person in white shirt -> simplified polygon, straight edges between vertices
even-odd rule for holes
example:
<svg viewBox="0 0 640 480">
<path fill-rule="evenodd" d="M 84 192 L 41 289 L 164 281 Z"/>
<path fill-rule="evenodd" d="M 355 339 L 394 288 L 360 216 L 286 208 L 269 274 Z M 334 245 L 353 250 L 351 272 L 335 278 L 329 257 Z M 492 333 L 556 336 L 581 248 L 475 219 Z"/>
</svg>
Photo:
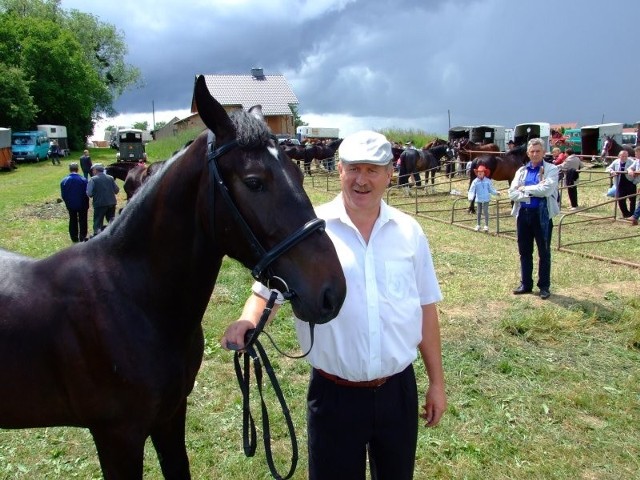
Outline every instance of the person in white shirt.
<svg viewBox="0 0 640 480">
<path fill-rule="evenodd" d="M 613 178 L 613 182 L 616 187 L 616 196 L 619 209 L 624 219 L 631 217 L 636 208 L 636 198 L 637 188 L 633 181 L 633 177 L 629 176 L 627 170 L 634 163 L 629 158 L 629 153 L 625 150 L 621 150 L 616 159 L 604 170 L 610 173 L 611 177 Z"/>
<path fill-rule="evenodd" d="M 341 262 L 347 283 L 347 295 L 339 315 L 329 323 L 315 326 L 315 343 L 307 358 L 312 368 L 307 400 L 309 478 L 326 480 L 365 478 L 368 454 L 373 479 L 413 479 L 418 428 L 418 395 L 413 363 L 419 350 L 429 381 L 421 416 L 429 427 L 437 425 L 446 408 L 446 400 L 437 304 L 442 298 L 426 236 L 415 219 L 386 204 L 382 199 L 393 172 L 391 145 L 383 135 L 370 131 L 361 131 L 345 138 L 339 148 L 339 165 L 341 192 L 334 200 L 317 208 L 317 215 L 326 220 L 326 231 L 332 239 Z M 263 311 L 269 292 L 263 285 L 256 283 L 239 319 L 228 327 L 221 341 L 223 349 L 234 344 L 242 348 L 246 331 L 256 325 Z M 304 352 L 310 346 L 310 334 L 307 325 L 297 321 L 298 339 Z"/>
</svg>

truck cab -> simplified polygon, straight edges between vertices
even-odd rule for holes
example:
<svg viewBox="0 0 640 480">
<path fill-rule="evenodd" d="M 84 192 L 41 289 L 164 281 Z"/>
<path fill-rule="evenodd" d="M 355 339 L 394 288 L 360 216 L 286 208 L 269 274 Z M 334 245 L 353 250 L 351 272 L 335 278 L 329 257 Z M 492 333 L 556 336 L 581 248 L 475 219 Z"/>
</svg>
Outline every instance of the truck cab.
<svg viewBox="0 0 640 480">
<path fill-rule="evenodd" d="M 37 130 L 33 131 L 29 131 L 13 132 L 11 138 L 12 157 L 15 162 L 25 162 L 23 161 L 36 162 L 48 158 L 49 146 L 49 140 L 46 133 L 42 131 Z"/>
</svg>

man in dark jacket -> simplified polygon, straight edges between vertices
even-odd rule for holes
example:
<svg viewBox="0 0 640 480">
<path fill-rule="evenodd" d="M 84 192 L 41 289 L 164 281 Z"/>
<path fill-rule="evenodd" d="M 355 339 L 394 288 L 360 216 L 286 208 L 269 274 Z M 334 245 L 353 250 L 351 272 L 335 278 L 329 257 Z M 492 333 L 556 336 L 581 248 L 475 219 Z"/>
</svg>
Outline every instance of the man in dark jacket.
<svg viewBox="0 0 640 480">
<path fill-rule="evenodd" d="M 107 223 L 111 223 L 115 216 L 116 205 L 117 203 L 116 194 L 120 191 L 113 177 L 106 174 L 104 165 L 97 163 L 92 166 L 95 175 L 90 178 L 88 183 L 86 192 L 88 196 L 93 198 L 93 202 L 94 216 L 93 221 L 94 235 L 97 235 L 104 227 L 103 223 L 106 217 Z"/>
<path fill-rule="evenodd" d="M 69 173 L 60 183 L 61 195 L 69 214 L 69 234 L 71 239 L 74 243 L 80 241 L 85 241 L 87 237 L 88 223 L 87 216 L 89 205 L 89 199 L 86 193 L 88 181 L 78 173 L 78 164 L 73 162 L 69 164 Z"/>
<path fill-rule="evenodd" d="M 80 158 L 80 166 L 84 176 L 87 180 L 91 175 L 92 163 L 91 158 L 89 154 L 89 151 L 85 149 L 82 156 Z"/>
</svg>

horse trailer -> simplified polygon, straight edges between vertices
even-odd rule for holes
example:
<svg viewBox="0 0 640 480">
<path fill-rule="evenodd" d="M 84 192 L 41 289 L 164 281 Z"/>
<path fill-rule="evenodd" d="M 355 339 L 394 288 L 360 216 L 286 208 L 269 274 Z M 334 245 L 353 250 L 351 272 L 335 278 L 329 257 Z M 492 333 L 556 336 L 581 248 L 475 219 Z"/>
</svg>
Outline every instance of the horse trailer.
<svg viewBox="0 0 640 480">
<path fill-rule="evenodd" d="M 457 126 L 449 129 L 448 134 L 448 138 L 449 142 L 453 142 L 465 139 L 470 139 L 470 133 L 473 126 Z"/>
<path fill-rule="evenodd" d="M 622 144 L 623 123 L 608 123 L 581 127 L 581 137 L 582 155 L 600 156 L 604 137 L 608 136 L 615 140 L 618 144 Z"/>
<path fill-rule="evenodd" d="M 514 142 L 516 146 L 526 145 L 529 140 L 535 138 L 540 138 L 544 143 L 546 152 L 550 150 L 550 143 L 551 127 L 550 123 L 544 122 L 533 122 L 531 123 L 524 123 L 516 125 L 514 129 Z"/>
<path fill-rule="evenodd" d="M 12 131 L 10 128 L 4 128 L 0 127 L 0 170 L 9 169 L 14 168 L 14 163 L 12 157 L 11 141 Z"/>
<path fill-rule="evenodd" d="M 37 130 L 44 131 L 49 139 L 51 141 L 55 140 L 58 145 L 61 156 L 68 156 L 70 153 L 67 136 L 67 131 L 66 126 L 56 125 L 52 125 L 44 124 L 42 125 L 37 125 Z"/>
<path fill-rule="evenodd" d="M 475 143 L 480 144 L 488 144 L 492 143 L 497 145 L 500 149 L 500 151 L 505 151 L 506 143 L 505 127 L 494 125 L 479 125 L 471 128 L 470 135 L 470 140 Z"/>
<path fill-rule="evenodd" d="M 339 138 L 339 128 L 314 127 L 304 126 L 299 126 L 296 130 L 296 134 L 300 142 L 312 139 L 326 139 L 335 140 Z"/>
<path fill-rule="evenodd" d="M 147 158 L 143 141 L 143 131 L 139 129 L 119 129 L 117 136 L 117 144 L 118 152 L 116 156 L 117 161 L 146 161 Z"/>
</svg>

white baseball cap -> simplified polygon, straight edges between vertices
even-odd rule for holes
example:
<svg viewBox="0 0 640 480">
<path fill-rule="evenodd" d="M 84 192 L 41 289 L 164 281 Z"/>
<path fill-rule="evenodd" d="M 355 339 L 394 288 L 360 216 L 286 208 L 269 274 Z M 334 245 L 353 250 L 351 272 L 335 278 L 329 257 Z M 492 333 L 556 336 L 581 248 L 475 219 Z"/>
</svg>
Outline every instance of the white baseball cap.
<svg viewBox="0 0 640 480">
<path fill-rule="evenodd" d="M 393 157 L 391 149 L 391 145 L 384 135 L 373 131 L 365 130 L 347 136 L 341 143 L 338 152 L 341 163 L 352 164 L 365 163 L 384 166 L 389 164 Z"/>
</svg>

